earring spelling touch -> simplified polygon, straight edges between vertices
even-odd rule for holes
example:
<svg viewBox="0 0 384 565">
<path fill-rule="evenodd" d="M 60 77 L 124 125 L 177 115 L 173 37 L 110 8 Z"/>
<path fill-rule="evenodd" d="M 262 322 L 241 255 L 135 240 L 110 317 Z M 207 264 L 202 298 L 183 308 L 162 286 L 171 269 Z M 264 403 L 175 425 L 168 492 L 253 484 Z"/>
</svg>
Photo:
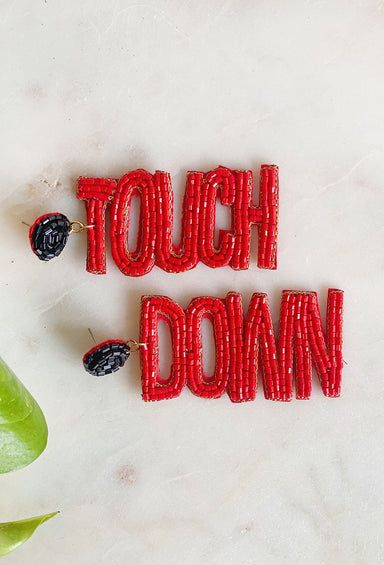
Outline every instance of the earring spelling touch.
<svg viewBox="0 0 384 565">
<path fill-rule="evenodd" d="M 193 269 L 200 260 L 210 267 L 215 268 L 228 265 L 236 270 L 248 269 L 249 265 L 251 226 L 258 225 L 258 268 L 276 269 L 277 263 L 278 202 L 279 192 L 278 169 L 277 165 L 262 165 L 260 172 L 259 205 L 253 205 L 253 175 L 251 170 L 236 170 L 220 167 L 206 173 L 194 171 L 187 173 L 182 220 L 182 235 L 180 244 L 173 243 L 173 196 L 170 174 L 159 170 L 152 174 L 142 169 L 129 172 L 120 179 L 102 178 L 78 178 L 77 198 L 85 201 L 88 226 L 81 226 L 87 230 L 88 243 L 87 260 L 87 271 L 96 274 L 106 274 L 106 253 L 105 230 L 107 207 L 110 215 L 110 240 L 113 259 L 123 274 L 130 276 L 141 276 L 151 271 L 154 265 L 166 271 L 175 273 Z M 50 214 L 39 219 L 50 218 L 55 222 L 53 235 L 48 230 L 40 247 L 36 247 L 35 240 L 40 230 L 31 241 L 33 250 L 40 258 L 47 260 L 60 253 L 68 235 L 68 219 L 59 214 Z M 139 198 L 141 207 L 136 250 L 129 249 L 128 242 L 130 209 L 134 195 Z M 231 209 L 231 229 L 220 231 L 218 248 L 214 243 L 216 207 L 217 200 Z M 43 249 L 39 254 L 35 249 Z"/>
<path fill-rule="evenodd" d="M 295 385 L 297 399 L 309 399 L 311 394 L 311 369 L 312 363 L 318 376 L 323 393 L 327 397 L 340 397 L 342 368 L 343 290 L 329 288 L 325 331 L 322 324 L 316 292 L 286 290 L 282 293 L 279 330 L 279 340 L 275 339 L 267 295 L 263 293 L 253 294 L 245 321 L 243 317 L 242 296 L 231 291 L 225 299 L 204 296 L 193 299 L 185 310 L 166 296 L 142 296 L 140 343 L 131 340 L 140 353 L 142 373 L 142 396 L 145 401 L 163 400 L 178 397 L 186 385 L 195 395 L 205 398 L 218 398 L 226 392 L 232 402 L 254 401 L 257 392 L 259 365 L 261 370 L 265 399 L 287 401 L 292 400 L 293 380 Z M 131 351 L 130 342 L 116 341 L 107 341 L 94 348 L 84 356 L 84 366 L 90 373 L 98 375 L 113 372 L 122 366 Z M 208 319 L 212 323 L 215 340 L 216 357 L 215 370 L 211 377 L 204 374 L 202 359 L 202 336 L 201 329 L 203 319 Z M 159 358 L 158 324 L 161 320 L 166 322 L 171 332 L 173 357 L 170 375 L 165 378 L 160 377 Z"/>
<path fill-rule="evenodd" d="M 85 225 L 79 221 L 70 222 L 65 215 L 58 213 L 53 213 L 44 215 L 38 218 L 30 228 L 29 233 L 30 242 L 32 249 L 39 259 L 43 261 L 48 261 L 61 254 L 68 240 L 68 236 L 72 233 L 80 233 L 94 227 L 94 225 Z"/>
</svg>

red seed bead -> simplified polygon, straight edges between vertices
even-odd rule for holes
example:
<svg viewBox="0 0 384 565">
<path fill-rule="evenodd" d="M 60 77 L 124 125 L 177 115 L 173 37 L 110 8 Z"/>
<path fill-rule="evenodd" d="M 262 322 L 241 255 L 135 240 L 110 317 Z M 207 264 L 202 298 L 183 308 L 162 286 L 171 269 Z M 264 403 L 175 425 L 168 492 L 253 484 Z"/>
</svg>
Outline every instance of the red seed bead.
<svg viewBox="0 0 384 565">
<path fill-rule="evenodd" d="M 293 357 L 295 354 L 296 364 L 295 376 L 296 388 L 296 397 L 300 399 L 308 399 L 311 394 L 311 366 L 312 362 L 318 377 L 325 396 L 339 396 L 340 392 L 342 364 L 342 314 L 343 292 L 335 289 L 330 289 L 328 295 L 326 333 L 323 329 L 316 292 L 283 291 L 280 321 L 280 333 L 278 349 L 278 357 L 280 368 L 280 378 L 286 391 L 292 387 L 293 369 Z M 331 335 L 333 339 L 331 344 Z"/>
</svg>

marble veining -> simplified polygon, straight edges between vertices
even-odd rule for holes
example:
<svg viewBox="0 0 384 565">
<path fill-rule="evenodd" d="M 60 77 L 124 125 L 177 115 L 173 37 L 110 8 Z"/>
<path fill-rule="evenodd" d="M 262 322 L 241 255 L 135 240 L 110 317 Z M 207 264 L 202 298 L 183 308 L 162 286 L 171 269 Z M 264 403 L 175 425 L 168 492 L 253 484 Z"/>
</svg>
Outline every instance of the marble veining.
<svg viewBox="0 0 384 565">
<path fill-rule="evenodd" d="M 383 288 L 384 122 L 384 3 L 376 0 L 271 1 L 219 0 L 182 3 L 171 0 L 54 2 L 50 0 L 3 0 L 0 5 L 1 83 L 0 251 L 1 261 L 0 354 L 38 400 L 49 425 L 49 444 L 43 455 L 29 467 L 1 478 L 1 522 L 59 510 L 61 515 L 45 524 L 26 544 L 4 559 L 12 565 L 123 565 L 186 564 L 229 565 L 379 565 L 384 562 L 383 449 Z M 185 390 L 178 399 L 148 405 L 141 401 L 139 358 L 132 356 L 118 374 L 96 380 L 82 370 L 81 357 L 92 345 L 88 327 L 98 339 L 137 337 L 141 294 L 167 294 L 185 307 L 194 295 L 224 296 L 231 290 L 242 293 L 246 308 L 253 292 L 268 292 L 274 324 L 278 321 L 281 289 L 317 290 L 322 312 L 329 286 L 345 290 L 344 378 L 341 399 L 324 398 L 316 382 L 311 400 L 278 405 L 263 399 L 261 390 L 253 403 L 233 406 L 226 397 L 212 401 L 198 399 Z M 81 175 L 118 177 L 137 167 L 171 172 L 176 208 L 180 211 L 186 170 L 209 170 L 219 165 L 258 172 L 262 162 L 280 166 L 280 216 L 277 272 L 257 269 L 256 230 L 253 237 L 250 270 L 236 273 L 230 267 L 214 271 L 201 264 L 191 272 L 173 275 L 156 268 L 143 278 L 129 279 L 121 274 L 107 251 L 107 276 L 85 273 L 86 238 L 73 236 L 57 261 L 42 265 L 28 248 L 28 225 L 45 212 L 62 212 L 72 219 L 85 220 L 84 204 L 75 198 L 76 178 Z M 229 217 L 218 206 L 219 221 L 224 228 Z"/>
</svg>

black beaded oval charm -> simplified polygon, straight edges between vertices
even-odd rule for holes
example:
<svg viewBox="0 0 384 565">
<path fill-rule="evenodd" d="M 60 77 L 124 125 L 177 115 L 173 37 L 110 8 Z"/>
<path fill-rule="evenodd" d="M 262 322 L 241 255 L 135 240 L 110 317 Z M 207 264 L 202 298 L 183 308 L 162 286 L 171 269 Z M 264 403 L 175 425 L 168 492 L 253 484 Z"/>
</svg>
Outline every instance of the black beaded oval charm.
<svg viewBox="0 0 384 565">
<path fill-rule="evenodd" d="M 67 242 L 68 236 L 71 230 L 71 223 L 65 215 L 58 213 L 51 213 L 39 217 L 30 228 L 29 236 L 32 249 L 39 259 L 43 261 L 48 261 L 57 256 L 62 252 Z"/>
<path fill-rule="evenodd" d="M 87 372 L 95 376 L 103 376 L 118 371 L 123 366 L 130 355 L 130 349 L 126 342 L 119 340 L 108 340 L 94 347 L 84 355 L 83 360 L 84 367 Z"/>
</svg>

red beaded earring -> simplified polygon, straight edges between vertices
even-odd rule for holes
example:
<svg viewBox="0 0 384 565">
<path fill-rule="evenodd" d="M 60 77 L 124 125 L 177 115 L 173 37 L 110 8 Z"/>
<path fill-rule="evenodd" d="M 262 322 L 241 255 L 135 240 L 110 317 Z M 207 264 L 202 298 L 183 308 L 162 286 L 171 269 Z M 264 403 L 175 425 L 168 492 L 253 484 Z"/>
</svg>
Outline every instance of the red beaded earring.
<svg viewBox="0 0 384 565">
<path fill-rule="evenodd" d="M 110 239 L 113 258 L 122 273 L 128 276 L 141 276 L 151 271 L 154 265 L 166 271 L 174 273 L 190 270 L 200 261 L 213 268 L 229 265 L 236 270 L 248 269 L 249 263 L 251 226 L 256 225 L 258 229 L 258 268 L 277 269 L 277 241 L 279 188 L 278 167 L 274 165 L 262 165 L 260 172 L 259 205 L 253 205 L 253 173 L 248 170 L 236 170 L 220 167 L 206 173 L 193 171 L 187 174 L 182 220 L 182 235 L 180 244 L 176 245 L 172 242 L 173 219 L 173 196 L 170 174 L 159 170 L 153 174 L 141 169 L 127 173 L 121 179 L 95 178 L 79 178 L 77 197 L 85 202 L 87 214 L 87 225 L 76 222 L 71 223 L 61 214 L 50 214 L 40 217 L 31 228 L 30 239 L 33 250 L 40 259 L 48 260 L 60 254 L 65 245 L 70 231 L 88 231 L 87 271 L 96 274 L 106 273 L 105 215 L 108 207 L 110 218 Z M 141 205 L 138 239 L 136 249 L 132 251 L 128 247 L 129 219 L 131 205 L 133 196 L 139 197 Z M 216 203 L 217 199 L 231 210 L 231 228 L 220 232 L 218 248 L 214 243 Z"/>
<path fill-rule="evenodd" d="M 255 293 L 252 297 L 246 319 L 243 318 L 242 297 L 237 293 L 229 293 L 225 299 L 210 297 L 199 297 L 192 300 L 186 310 L 166 296 L 142 296 L 140 341 L 107 341 L 91 349 L 83 358 L 85 370 L 98 376 L 113 372 L 122 366 L 133 349 L 140 352 L 142 372 L 142 396 L 145 401 L 161 400 L 177 397 L 186 385 L 194 394 L 203 398 L 218 398 L 226 392 L 233 403 L 254 400 L 256 395 L 260 367 L 265 399 L 287 401 L 292 400 L 293 380 L 297 399 L 309 399 L 311 394 L 311 365 L 314 365 L 324 396 L 335 397 L 340 396 L 342 367 L 343 290 L 329 289 L 325 331 L 322 325 L 316 292 L 285 290 L 282 294 L 279 330 L 279 339 L 275 341 L 267 294 Z M 214 375 L 207 377 L 204 373 L 202 362 L 202 347 L 201 324 L 205 317 L 212 323 L 215 339 L 216 359 Z M 159 360 L 158 323 L 161 319 L 167 323 L 171 332 L 173 357 L 170 374 L 166 380 L 160 377 Z"/>
</svg>

